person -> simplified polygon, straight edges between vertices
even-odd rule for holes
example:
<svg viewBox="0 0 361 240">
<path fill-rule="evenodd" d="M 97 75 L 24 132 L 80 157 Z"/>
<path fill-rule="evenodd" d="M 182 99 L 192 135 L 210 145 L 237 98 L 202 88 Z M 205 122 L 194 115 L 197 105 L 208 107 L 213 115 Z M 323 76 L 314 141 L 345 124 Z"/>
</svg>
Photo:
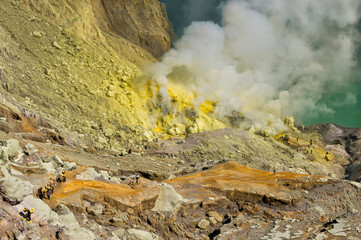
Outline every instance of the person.
<svg viewBox="0 0 361 240">
<path fill-rule="evenodd" d="M 135 176 L 136 180 L 136 184 L 139 184 L 139 180 L 140 176 L 139 173 L 136 173 Z"/>
<path fill-rule="evenodd" d="M 46 188 L 45 186 L 46 190 L 46 193 L 49 200 L 50 200 L 50 197 L 52 189 L 50 185 L 51 184 L 47 184 Z"/>
<path fill-rule="evenodd" d="M 50 196 L 48 194 L 48 189 L 46 186 L 42 188 L 42 194 L 44 199 L 47 195 L 48 200 L 49 198 L 50 200 Z"/>
<path fill-rule="evenodd" d="M 54 192 L 54 188 L 55 188 L 53 183 L 50 183 L 49 185 L 52 195 Z"/>
<path fill-rule="evenodd" d="M 331 160 L 331 156 L 328 155 L 331 153 L 327 152 L 325 154 L 325 158 L 328 162 L 329 161 Z"/>
<path fill-rule="evenodd" d="M 24 208 L 22 213 L 21 211 L 20 214 L 23 218 L 24 216 L 24 221 L 27 221 L 27 223 L 31 223 L 31 215 L 34 211 L 34 208 L 33 208 L 30 210 L 26 208 Z"/>
<path fill-rule="evenodd" d="M 41 201 L 43 198 L 42 188 L 40 188 L 42 187 L 38 188 L 37 193 L 37 195 Z"/>
<path fill-rule="evenodd" d="M 57 181 L 60 182 L 66 182 L 66 171 L 62 171 L 60 175 L 57 177 Z"/>
</svg>

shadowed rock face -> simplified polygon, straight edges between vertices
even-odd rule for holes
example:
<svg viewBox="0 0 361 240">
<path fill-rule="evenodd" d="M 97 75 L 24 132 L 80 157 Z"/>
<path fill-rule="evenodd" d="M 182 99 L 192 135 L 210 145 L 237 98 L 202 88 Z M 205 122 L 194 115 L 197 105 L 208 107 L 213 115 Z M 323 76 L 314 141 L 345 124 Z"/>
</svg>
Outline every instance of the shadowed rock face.
<svg viewBox="0 0 361 240">
<path fill-rule="evenodd" d="M 69 29 L 75 33 L 99 43 L 108 45 L 115 50 L 119 50 L 119 43 L 122 45 L 120 38 L 124 38 L 152 54 L 152 56 L 159 59 L 163 54 L 170 49 L 171 43 L 175 37 L 172 27 L 168 19 L 164 4 L 156 0 L 89 0 L 73 1 L 61 0 L 63 1 L 53 0 L 40 1 L 34 0 L 21 0 L 20 3 L 36 11 L 51 20 L 55 23 Z"/>
<path fill-rule="evenodd" d="M 159 3 L 157 0 L 149 0 L 145 1 L 141 0 L 104 0 L 102 2 L 106 16 L 102 23 L 103 24 L 102 28 L 121 36 L 142 47 L 145 49 L 158 59 L 167 51 L 171 48 L 171 43 L 175 37 L 172 27 L 168 20 L 164 4 Z"/>
<path fill-rule="evenodd" d="M 326 143 L 333 145 L 341 145 L 348 152 L 349 156 L 350 163 L 346 170 L 347 175 L 349 180 L 361 182 L 361 129 L 351 128 L 346 128 L 333 124 L 319 124 L 308 128 L 309 131 L 319 132 L 323 136 Z"/>
</svg>

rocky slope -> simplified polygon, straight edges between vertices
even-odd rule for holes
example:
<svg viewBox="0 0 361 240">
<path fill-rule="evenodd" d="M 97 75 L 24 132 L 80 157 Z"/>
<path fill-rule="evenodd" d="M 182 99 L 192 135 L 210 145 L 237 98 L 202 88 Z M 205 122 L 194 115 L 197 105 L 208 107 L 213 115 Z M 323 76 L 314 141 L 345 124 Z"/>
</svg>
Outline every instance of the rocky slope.
<svg viewBox="0 0 361 240">
<path fill-rule="evenodd" d="M 231 161 L 214 165 L 211 169 L 163 181 L 150 181 L 160 176 L 145 174 L 158 169 L 150 163 L 144 166 L 144 161 L 131 154 L 126 158 L 118 158 L 113 166 L 108 165 L 110 159 L 97 155 L 98 161 L 97 166 L 89 167 L 79 166 L 63 157 L 52 156 L 53 147 L 50 143 L 41 147 L 34 142 L 20 141 L 10 139 L 1 141 L 2 162 L 0 184 L 0 193 L 3 198 L 0 211 L 2 217 L 0 235 L 4 239 L 34 239 L 39 237 L 51 239 L 228 239 L 342 239 L 357 239 L 361 237 L 361 206 L 359 202 L 361 195 L 361 187 L 360 183 L 323 176 L 276 172 L 272 173 L 246 167 Z M 54 192 L 49 200 L 45 199 L 41 200 L 35 196 L 36 189 L 54 180 L 57 173 L 62 170 L 68 170 L 66 182 L 56 184 Z M 35 208 L 31 223 L 25 223 L 18 214 L 24 207 Z M 124 165 L 130 158 L 135 166 L 127 171 L 115 171 L 114 167 Z M 138 184 L 135 183 L 133 172 L 142 167 L 148 172 L 143 172 Z M 79 152 L 77 159 L 88 160 L 89 155 Z M 172 160 L 167 165 L 162 167 L 172 172 Z M 8 136 L 2 135 L 3 140 Z"/>
<path fill-rule="evenodd" d="M 166 90 L 173 105 L 163 105 L 159 87 L 147 81 L 141 67 L 156 60 L 169 49 L 174 36 L 163 5 L 155 0 L 102 0 L 61 1 L 5 0 L 0 5 L 0 193 L 0 239 L 290 239 L 361 239 L 361 206 L 359 200 L 361 196 L 360 129 L 349 129 L 331 124 L 322 124 L 306 128 L 294 127 L 292 117 L 286 120 L 289 130 L 274 137 L 263 133 L 230 128 L 243 119 L 237 114 L 219 119 L 212 117 L 215 104 L 206 100 L 195 108 L 195 95 L 175 85 Z M 56 183 L 50 199 L 39 199 L 35 191 L 50 182 Z M 25 207 L 35 209 L 32 223 L 26 223 L 18 213 Z M 57 183 L 54 179 L 62 170 L 67 170 L 67 182 Z M 140 173 L 140 184 L 135 183 L 135 173 Z"/>
<path fill-rule="evenodd" d="M 25 117 L 14 105 L 2 106 L 2 127 L 0 152 L 1 162 L 0 194 L 3 198 L 0 210 L 2 218 L 0 236 L 5 239 L 34 239 L 38 237 L 53 239 L 107 239 L 318 239 L 355 239 L 361 238 L 360 211 L 361 183 L 341 179 L 345 177 L 343 169 L 347 167 L 355 156 L 338 142 L 329 141 L 340 136 L 334 133 L 355 132 L 331 124 L 316 126 L 299 133 L 291 131 L 275 138 L 259 136 L 244 130 L 226 129 L 194 134 L 186 138 L 177 138 L 150 143 L 146 149 L 140 152 L 135 151 L 116 156 L 72 146 L 62 145 L 67 137 L 39 125 L 45 123 L 30 117 Z M 55 189 L 50 199 L 39 200 L 35 192 L 49 182 L 55 182 Z M 25 223 L 17 213 L 24 207 L 35 208 L 32 224 Z M 68 170 L 66 183 L 56 183 L 55 177 L 61 170 Z M 134 177 L 135 172 L 141 173 L 140 183 L 136 185 Z M 348 143 L 355 147 L 359 140 L 353 139 Z M 319 174 L 324 175 L 308 175 L 304 173 Z"/>
<path fill-rule="evenodd" d="M 146 105 L 147 93 L 135 86 L 134 78 L 140 74 L 140 66 L 155 61 L 153 55 L 142 48 L 147 46 L 155 51 L 154 56 L 158 56 L 169 49 L 172 32 L 163 6 L 157 1 L 138 2 L 86 1 L 67 2 L 51 1 L 14 1 L 6 0 L 0 6 L 0 70 L 1 86 L 0 91 L 4 98 L 15 103 L 35 115 L 41 115 L 58 128 L 62 127 L 77 134 L 83 145 L 99 148 L 105 148 L 121 151 L 120 144 L 134 145 L 127 140 L 133 135 L 150 128 L 147 118 L 149 114 Z M 134 33 L 126 32 L 129 40 L 123 37 L 116 28 L 112 30 L 112 26 L 120 26 L 122 21 L 128 29 L 132 29 Z M 116 19 L 111 13 L 122 6 L 128 10 L 129 15 L 119 14 Z M 140 136 L 132 141 L 140 144 L 144 139 Z M 147 11 L 139 12 L 142 5 L 146 6 Z M 147 26 L 148 22 L 152 22 L 152 26 Z M 151 132 L 147 137 L 152 138 Z"/>
</svg>

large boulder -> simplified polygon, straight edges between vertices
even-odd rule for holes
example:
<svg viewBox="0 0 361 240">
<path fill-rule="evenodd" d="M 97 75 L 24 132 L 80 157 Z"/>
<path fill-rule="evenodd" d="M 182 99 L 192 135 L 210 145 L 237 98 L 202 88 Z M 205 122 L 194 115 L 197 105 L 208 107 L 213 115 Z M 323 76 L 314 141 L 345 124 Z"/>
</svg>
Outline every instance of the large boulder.
<svg viewBox="0 0 361 240">
<path fill-rule="evenodd" d="M 90 167 L 91 168 L 87 168 L 87 170 L 81 173 L 76 175 L 76 179 L 79 180 L 95 180 L 97 178 L 101 178 L 101 176 L 95 169 Z"/>
<path fill-rule="evenodd" d="M 22 149 L 20 146 L 18 141 L 14 139 L 9 139 L 11 140 L 1 141 L 0 142 L 0 161 L 4 161 L 6 162 L 13 159 L 17 156 L 22 153 L 23 150 Z"/>
<path fill-rule="evenodd" d="M 12 158 L 16 157 L 18 154 L 22 153 L 23 150 L 22 149 L 20 146 L 18 141 L 14 139 L 9 139 L 11 140 L 7 140 L 6 143 L 7 143 L 6 146 L 8 154 L 9 157 Z"/>
<path fill-rule="evenodd" d="M 0 179 L 0 193 L 6 201 L 7 201 L 11 204 L 16 204 L 21 202 L 26 196 L 34 194 L 33 193 L 34 186 L 30 183 L 31 182 L 21 180 L 21 179 L 8 175 L 6 175 L 6 176 Z"/>
<path fill-rule="evenodd" d="M 182 196 L 178 194 L 172 186 L 168 184 L 162 182 L 161 186 L 161 190 L 159 194 L 158 199 L 156 200 L 154 208 L 151 210 L 155 211 L 160 212 L 167 216 L 168 217 L 170 217 L 176 214 L 184 201 Z"/>
<path fill-rule="evenodd" d="M 75 240 L 82 239 L 91 240 L 95 239 L 95 234 L 90 231 L 81 227 L 77 221 L 73 213 L 64 205 L 61 204 L 57 206 L 55 210 L 58 214 L 60 220 L 63 225 L 64 225 L 65 229 L 65 234 L 68 235 L 70 240 Z"/>
<path fill-rule="evenodd" d="M 34 212 L 32 215 L 33 220 L 38 221 L 45 221 L 49 224 L 53 226 L 61 226 L 63 225 L 60 221 L 58 214 L 51 210 L 49 206 L 41 200 L 31 195 L 26 197 L 25 197 L 21 203 L 15 207 L 20 211 L 25 207 L 29 209 L 34 208 Z"/>
</svg>

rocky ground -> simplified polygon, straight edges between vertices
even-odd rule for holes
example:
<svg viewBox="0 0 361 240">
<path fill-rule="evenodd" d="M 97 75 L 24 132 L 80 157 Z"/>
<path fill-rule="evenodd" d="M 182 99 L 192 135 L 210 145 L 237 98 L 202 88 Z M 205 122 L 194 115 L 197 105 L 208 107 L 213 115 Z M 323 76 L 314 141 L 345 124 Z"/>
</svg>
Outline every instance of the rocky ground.
<svg viewBox="0 0 361 240">
<path fill-rule="evenodd" d="M 129 149 L 125 152 L 98 151 L 82 147 L 55 129 L 45 128 L 42 120 L 24 116 L 15 105 L 2 105 L 1 134 L 1 167 L 0 192 L 2 196 L 0 212 L 1 216 L 0 236 L 5 239 L 219 239 L 361 239 L 361 206 L 359 201 L 361 196 L 361 184 L 355 181 L 359 175 L 359 129 L 345 129 L 332 124 L 320 125 L 304 129 L 299 133 L 292 131 L 273 137 L 260 136 L 248 131 L 236 129 L 223 129 L 193 134 L 185 138 L 176 137 L 166 140 L 159 139 L 147 144 L 141 152 Z M 55 182 L 56 175 L 63 170 L 68 170 L 66 183 L 57 183 L 50 200 L 40 200 L 35 194 L 37 189 L 49 182 Z M 25 207 L 35 208 L 32 224 L 26 223 L 18 213 Z M 136 185 L 134 177 L 135 172 L 141 173 L 140 183 Z"/>
<path fill-rule="evenodd" d="M 174 36 L 163 5 L 156 0 L 142 1 L 85 0 L 77 1 L 55 0 L 3 0 L 0 7 L 0 239 L 264 239 L 361 239 L 361 157 L 361 130 L 344 128 L 333 124 L 321 124 L 305 128 L 293 126 L 292 117 L 285 122 L 289 130 L 276 136 L 270 136 L 265 132 L 230 128 L 244 119 L 241 113 L 217 119 L 211 114 L 217 104 L 206 100 L 197 109 L 192 102 L 197 96 L 174 84 L 167 89 L 171 105 L 163 105 L 159 87 L 145 79 L 141 67 L 156 60 L 169 49 Z M 36 191 L 52 181 L 56 185 L 50 199 L 39 199 Z M 31 223 L 25 222 L 19 213 L 25 207 L 35 209 Z M 54 178 L 62 171 L 67 171 L 67 182 L 57 183 Z M 139 185 L 134 179 L 136 173 L 140 174 Z"/>
</svg>

